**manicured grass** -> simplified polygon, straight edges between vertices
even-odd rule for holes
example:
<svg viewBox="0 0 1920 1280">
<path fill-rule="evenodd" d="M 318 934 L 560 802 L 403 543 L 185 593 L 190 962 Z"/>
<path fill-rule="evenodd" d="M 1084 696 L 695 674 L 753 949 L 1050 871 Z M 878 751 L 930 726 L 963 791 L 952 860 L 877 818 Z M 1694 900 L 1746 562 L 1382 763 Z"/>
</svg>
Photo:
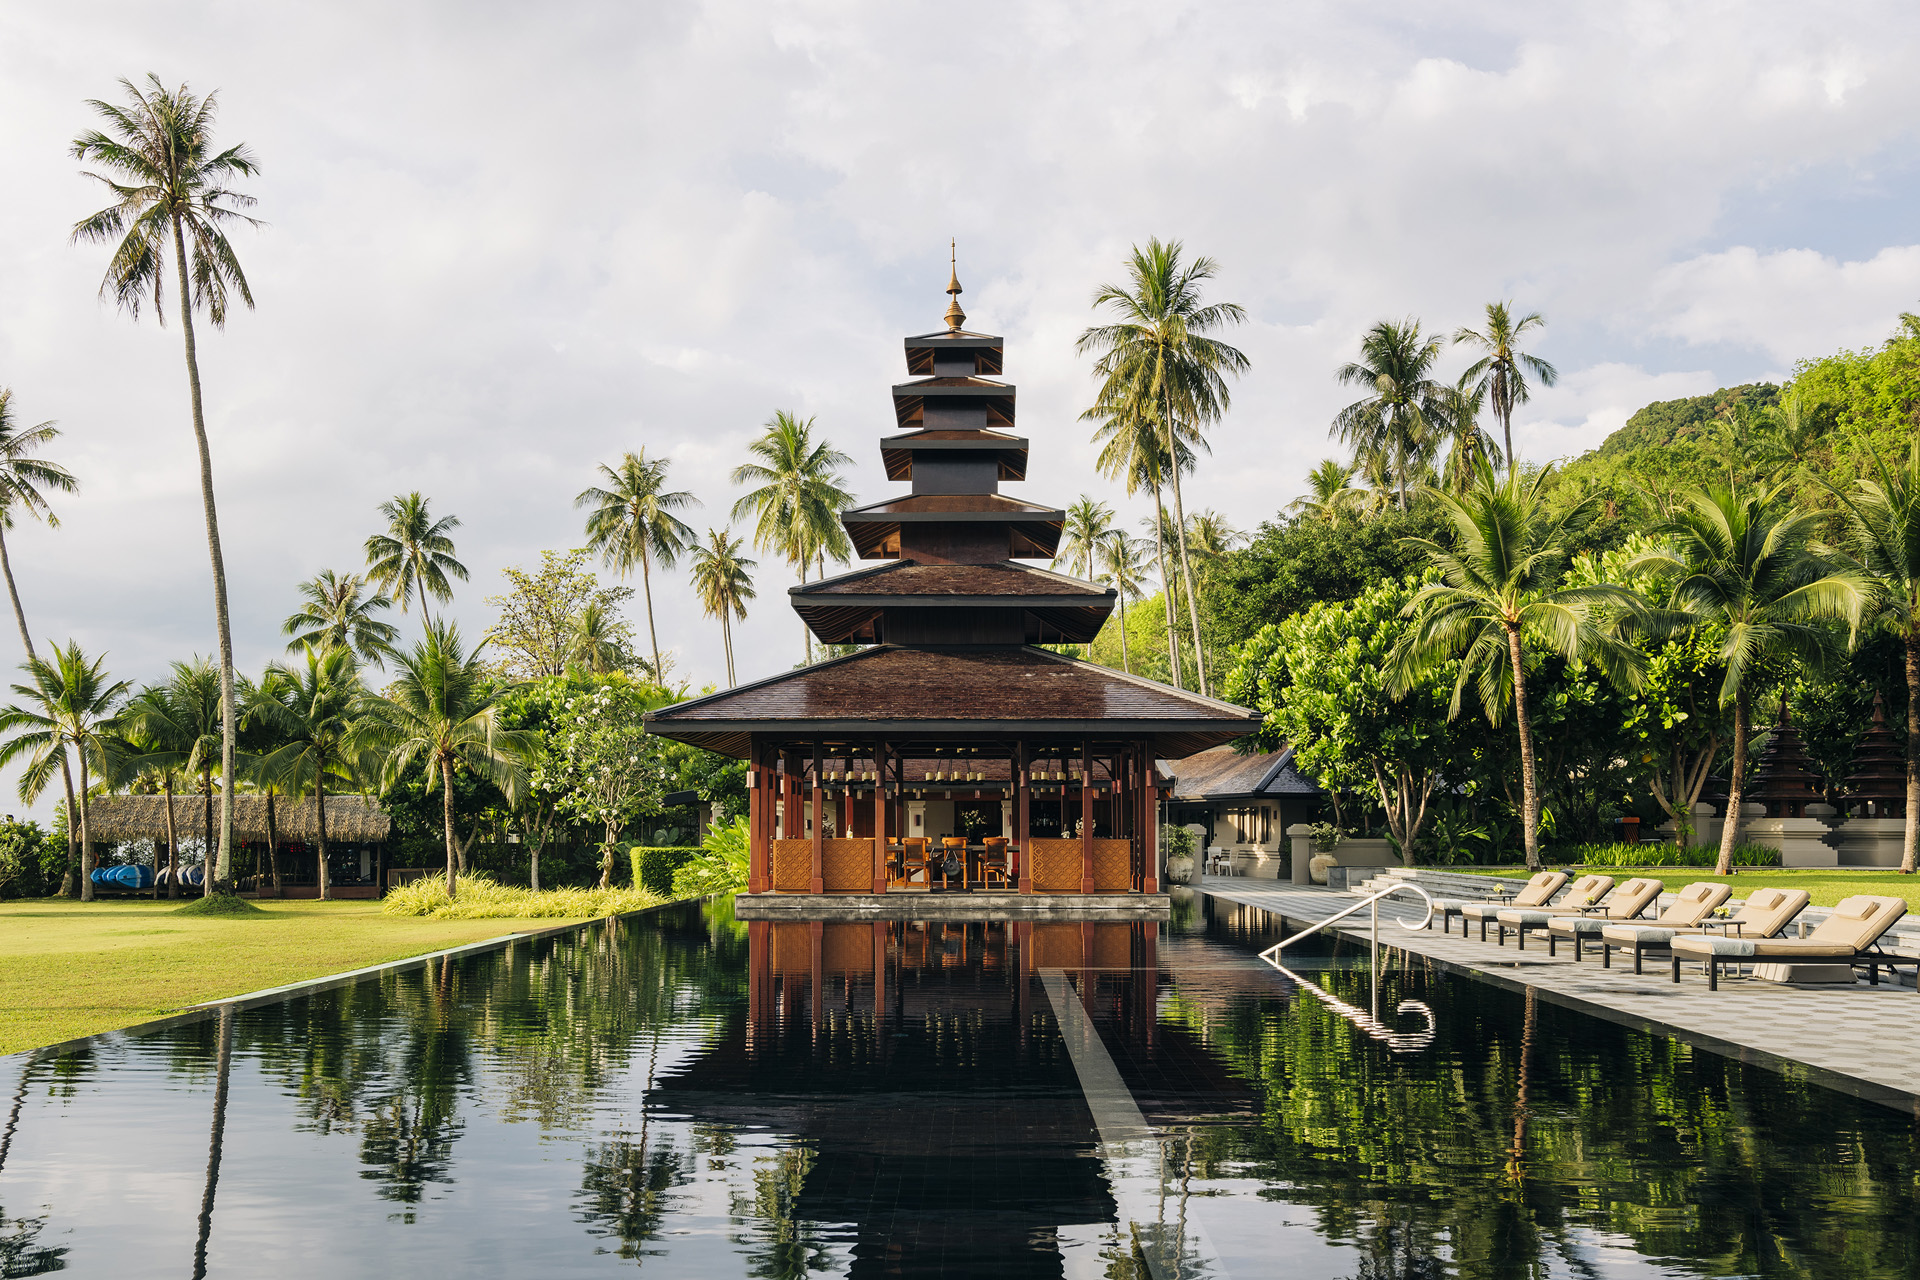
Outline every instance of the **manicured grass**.
<svg viewBox="0 0 1920 1280">
<path fill-rule="evenodd" d="M 228 916 L 177 915 L 180 902 L 117 900 L 83 903 L 60 899 L 0 902 L 0 1053 L 15 1052 L 162 1017 L 190 1004 L 326 975 L 494 937 L 567 923 L 563 920 L 439 919 L 383 915 L 377 901 L 261 901 L 257 913 Z"/>
<path fill-rule="evenodd" d="M 1642 876 L 1661 880 L 1669 892 L 1701 880 L 1730 883 L 1733 897 L 1743 897 L 1753 889 L 1770 886 L 1798 888 L 1808 891 L 1812 906 L 1831 906 L 1850 895 L 1867 894 L 1905 898 L 1911 912 L 1920 912 L 1920 876 L 1904 876 L 1889 870 L 1744 868 L 1723 879 L 1702 868 L 1620 868 L 1574 866 L 1557 868 L 1576 880 L 1581 874 L 1602 873 L 1621 879 Z M 1524 879 L 1530 874 L 1523 868 L 1446 867 L 1433 869 Z"/>
</svg>

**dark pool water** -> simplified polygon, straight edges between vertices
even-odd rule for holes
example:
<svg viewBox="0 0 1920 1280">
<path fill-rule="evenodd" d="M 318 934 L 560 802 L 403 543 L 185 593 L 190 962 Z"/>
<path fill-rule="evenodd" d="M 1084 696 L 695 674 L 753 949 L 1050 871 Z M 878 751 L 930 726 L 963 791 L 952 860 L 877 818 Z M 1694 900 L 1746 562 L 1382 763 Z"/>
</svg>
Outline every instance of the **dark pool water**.
<svg viewBox="0 0 1920 1280">
<path fill-rule="evenodd" d="M 643 1272 L 661 1276 L 1244 1277 L 1868 1277 L 1920 1275 L 1920 1147 L 1911 1119 L 1864 1101 L 1459 978 L 1322 946 L 1276 972 L 1254 958 L 1278 923 L 1254 910 L 1195 896 L 1180 899 L 1173 925 L 742 924 L 725 903 L 693 905 L 148 1034 L 102 1036 L 71 1052 L 0 1059 L 0 1276 L 585 1276 Z M 1114 1119 L 1133 1106 L 1153 1128 L 1146 1143 L 1116 1144 Z"/>
</svg>

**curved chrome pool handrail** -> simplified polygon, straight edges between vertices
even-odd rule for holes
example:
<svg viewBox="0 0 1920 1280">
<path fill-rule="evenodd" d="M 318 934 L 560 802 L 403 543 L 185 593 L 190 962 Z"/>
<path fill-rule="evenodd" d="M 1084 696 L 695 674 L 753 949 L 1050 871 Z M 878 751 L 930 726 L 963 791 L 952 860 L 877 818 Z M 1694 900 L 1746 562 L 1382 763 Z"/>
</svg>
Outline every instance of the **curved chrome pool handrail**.
<svg viewBox="0 0 1920 1280">
<path fill-rule="evenodd" d="M 1417 894 L 1425 902 L 1426 912 L 1418 924 L 1410 924 L 1403 920 L 1397 922 L 1406 930 L 1417 931 L 1429 928 L 1434 910 L 1434 901 L 1428 892 L 1416 884 L 1400 882 L 1367 896 L 1341 911 L 1260 952 L 1260 958 L 1274 964 L 1283 949 L 1369 906 L 1373 908 L 1373 942 L 1378 943 L 1378 904 L 1380 900 L 1403 890 Z"/>
</svg>

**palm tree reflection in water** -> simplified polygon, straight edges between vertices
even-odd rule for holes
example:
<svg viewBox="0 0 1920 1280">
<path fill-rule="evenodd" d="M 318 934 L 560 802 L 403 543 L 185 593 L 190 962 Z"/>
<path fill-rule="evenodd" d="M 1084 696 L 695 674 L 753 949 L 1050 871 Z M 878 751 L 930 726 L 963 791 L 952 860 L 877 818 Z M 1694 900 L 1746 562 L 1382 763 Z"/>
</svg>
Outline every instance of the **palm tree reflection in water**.
<svg viewBox="0 0 1920 1280">
<path fill-rule="evenodd" d="M 224 1003 L 218 1013 L 218 1042 L 215 1095 L 205 1182 L 198 1224 L 193 1273 L 194 1280 L 205 1280 L 207 1253 L 223 1145 L 231 1063 L 233 1006 Z"/>
</svg>

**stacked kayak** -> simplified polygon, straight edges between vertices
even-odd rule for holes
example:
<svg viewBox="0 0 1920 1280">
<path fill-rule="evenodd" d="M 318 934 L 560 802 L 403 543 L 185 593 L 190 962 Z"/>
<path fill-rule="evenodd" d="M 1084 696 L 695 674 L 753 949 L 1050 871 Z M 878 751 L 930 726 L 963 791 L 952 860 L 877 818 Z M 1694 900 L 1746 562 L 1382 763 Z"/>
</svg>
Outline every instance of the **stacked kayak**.
<svg viewBox="0 0 1920 1280">
<path fill-rule="evenodd" d="M 144 890 L 153 887 L 155 882 L 152 868 L 144 865 L 119 865 L 95 868 L 91 875 L 91 880 L 95 885 L 132 890 Z"/>
</svg>

